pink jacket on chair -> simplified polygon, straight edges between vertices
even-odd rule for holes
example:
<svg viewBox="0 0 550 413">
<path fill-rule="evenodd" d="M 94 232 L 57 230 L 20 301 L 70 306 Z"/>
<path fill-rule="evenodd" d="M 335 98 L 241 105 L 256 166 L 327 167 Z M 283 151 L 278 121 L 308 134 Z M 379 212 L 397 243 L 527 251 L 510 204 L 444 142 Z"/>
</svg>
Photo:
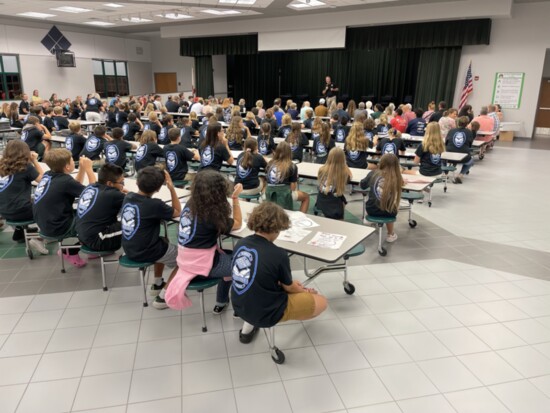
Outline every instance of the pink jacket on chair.
<svg viewBox="0 0 550 413">
<path fill-rule="evenodd" d="M 178 267 L 178 271 L 169 285 L 166 292 L 165 299 L 167 305 L 171 308 L 177 310 L 181 310 L 191 306 L 192 302 L 186 294 L 187 287 L 193 278 L 199 275 L 208 276 L 212 268 L 216 251 L 218 247 L 216 245 L 211 248 L 205 249 L 186 248 L 182 246 L 178 246 L 179 251 L 177 259 Z"/>
</svg>

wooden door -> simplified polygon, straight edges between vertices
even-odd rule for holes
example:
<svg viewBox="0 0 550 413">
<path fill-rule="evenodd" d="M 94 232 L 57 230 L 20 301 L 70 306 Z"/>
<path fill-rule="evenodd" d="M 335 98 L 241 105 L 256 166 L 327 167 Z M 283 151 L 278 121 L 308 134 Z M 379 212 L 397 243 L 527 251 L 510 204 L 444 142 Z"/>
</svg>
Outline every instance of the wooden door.
<svg viewBox="0 0 550 413">
<path fill-rule="evenodd" d="M 177 84 L 177 73 L 154 73 L 155 85 L 155 93 L 174 93 L 178 91 Z"/>
<path fill-rule="evenodd" d="M 550 128 L 550 78 L 543 78 L 541 85 L 539 99 L 535 124 L 535 127 L 542 128 Z"/>
</svg>

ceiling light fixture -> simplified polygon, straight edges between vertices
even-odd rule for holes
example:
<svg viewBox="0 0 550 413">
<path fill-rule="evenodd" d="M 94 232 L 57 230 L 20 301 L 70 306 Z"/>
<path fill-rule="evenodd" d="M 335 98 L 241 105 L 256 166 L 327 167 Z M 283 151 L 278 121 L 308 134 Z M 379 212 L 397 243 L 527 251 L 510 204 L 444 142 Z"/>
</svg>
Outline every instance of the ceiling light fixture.
<svg viewBox="0 0 550 413">
<path fill-rule="evenodd" d="M 120 20 L 124 22 L 136 23 L 140 23 L 151 22 L 152 20 L 139 17 L 124 17 L 120 19 Z"/>
<path fill-rule="evenodd" d="M 101 21 L 89 21 L 84 23 L 85 24 L 97 26 L 104 27 L 110 26 L 114 26 L 115 24 L 113 23 Z"/>
<path fill-rule="evenodd" d="M 236 10 L 223 10 L 211 9 L 202 10 L 203 14 L 204 13 L 216 15 L 228 15 L 241 14 L 241 12 Z"/>
<path fill-rule="evenodd" d="M 44 19 L 52 17 L 54 17 L 57 15 L 44 13 L 34 12 L 24 12 L 22 13 L 17 13 L 18 16 L 33 18 Z"/>
<path fill-rule="evenodd" d="M 91 9 L 87 9 L 83 8 L 68 6 L 62 6 L 64 7 L 51 8 L 50 10 L 65 12 L 70 13 L 83 13 L 92 11 Z"/>
<path fill-rule="evenodd" d="M 108 7 L 115 8 L 121 8 L 125 6 L 120 4 L 114 3 L 106 3 L 103 5 Z"/>
<path fill-rule="evenodd" d="M 167 12 L 169 13 L 164 13 L 156 15 L 158 17 L 175 20 L 186 19 L 193 18 L 193 16 L 187 14 L 172 12 Z"/>
</svg>

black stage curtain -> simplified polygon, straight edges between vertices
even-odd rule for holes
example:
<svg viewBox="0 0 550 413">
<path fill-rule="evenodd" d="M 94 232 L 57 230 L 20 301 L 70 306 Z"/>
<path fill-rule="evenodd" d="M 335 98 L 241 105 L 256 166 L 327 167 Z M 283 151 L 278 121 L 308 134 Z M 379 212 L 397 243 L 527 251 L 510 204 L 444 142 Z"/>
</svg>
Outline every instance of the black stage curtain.
<svg viewBox="0 0 550 413">
<path fill-rule="evenodd" d="M 180 56 L 195 56 L 218 55 L 237 55 L 256 54 L 258 51 L 258 41 L 257 34 L 252 35 L 230 36 L 195 38 L 184 38 L 180 39 Z"/>
<path fill-rule="evenodd" d="M 442 100 L 446 101 L 448 105 L 452 105 L 456 84 L 461 54 L 461 47 L 456 47 L 452 48 L 433 48 L 421 50 L 418 68 L 418 75 L 416 84 L 415 101 L 415 105 L 425 108 L 430 101 L 438 102 Z"/>
<path fill-rule="evenodd" d="M 206 97 L 214 94 L 213 68 L 212 63 L 212 56 L 196 56 L 195 59 L 195 67 L 196 87 L 198 96 Z"/>
<path fill-rule="evenodd" d="M 362 96 L 373 94 L 375 103 L 386 95 L 392 95 L 395 102 L 401 102 L 405 97 L 414 95 L 415 91 L 421 50 L 417 49 L 354 51 L 350 52 L 340 50 L 330 51 L 271 52 L 248 56 L 230 56 L 229 61 L 228 73 L 234 99 L 244 98 L 250 106 L 257 99 L 263 99 L 268 107 L 276 97 L 290 95 L 296 100 L 299 95 L 307 95 L 307 99 L 315 106 L 323 88 L 325 76 L 329 73 L 340 91 L 338 96 L 348 95 L 349 99 L 360 100 Z"/>
<path fill-rule="evenodd" d="M 491 19 L 476 19 L 474 20 L 465 20 L 419 23 L 353 28 L 348 28 L 346 34 L 346 50 L 358 50 L 423 48 L 446 47 L 454 47 L 468 45 L 490 44 Z"/>
</svg>

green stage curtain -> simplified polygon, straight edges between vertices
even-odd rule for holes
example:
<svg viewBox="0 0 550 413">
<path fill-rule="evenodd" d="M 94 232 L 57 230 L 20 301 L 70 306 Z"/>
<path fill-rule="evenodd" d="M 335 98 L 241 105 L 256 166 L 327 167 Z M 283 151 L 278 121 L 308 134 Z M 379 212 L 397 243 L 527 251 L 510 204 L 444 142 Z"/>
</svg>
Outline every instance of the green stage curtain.
<svg viewBox="0 0 550 413">
<path fill-rule="evenodd" d="M 461 54 L 461 47 L 445 48 L 422 49 L 420 53 L 420 58 L 418 66 L 418 74 L 416 84 L 415 100 L 415 105 L 425 109 L 430 101 L 446 101 L 449 108 L 453 101 Z"/>
<path fill-rule="evenodd" d="M 490 44 L 491 19 L 476 19 L 474 20 L 465 20 L 419 23 L 353 28 L 348 28 L 346 34 L 346 50 L 358 50 L 424 48 L 445 47 L 455 47 L 467 45 Z"/>
<path fill-rule="evenodd" d="M 195 59 L 195 65 L 196 87 L 198 96 L 206 97 L 214 94 L 212 56 L 196 56 Z"/>
<path fill-rule="evenodd" d="M 195 38 L 185 38 L 180 39 L 180 56 L 195 56 L 218 55 L 239 55 L 256 54 L 258 51 L 258 39 L 256 34 L 252 35 L 230 36 Z"/>
</svg>

